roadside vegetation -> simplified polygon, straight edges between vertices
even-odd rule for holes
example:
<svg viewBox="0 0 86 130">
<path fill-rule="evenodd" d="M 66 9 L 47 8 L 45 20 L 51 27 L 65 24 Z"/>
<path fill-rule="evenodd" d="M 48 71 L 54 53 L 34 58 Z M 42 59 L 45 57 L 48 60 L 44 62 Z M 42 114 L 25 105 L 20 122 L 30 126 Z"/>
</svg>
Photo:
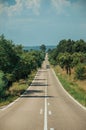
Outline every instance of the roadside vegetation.
<svg viewBox="0 0 86 130">
<path fill-rule="evenodd" d="M 57 75 L 62 84 L 67 91 L 77 100 L 82 104 L 85 106 L 86 106 L 86 43 L 85 41 L 81 39 L 77 41 L 74 41 L 70 39 L 68 40 L 63 39 L 65 40 L 60 41 L 56 48 L 52 50 L 49 50 L 48 52 L 49 56 L 49 60 L 51 64 L 52 64 Z"/>
<path fill-rule="evenodd" d="M 11 102 L 18 97 L 25 91 L 32 81 L 36 73 L 38 68 L 40 68 L 45 56 L 45 53 L 43 45 L 40 46 L 40 51 L 32 50 L 28 51 L 24 51 L 22 45 L 15 45 L 12 40 L 8 40 L 3 36 L 5 35 L 1 35 L 0 38 L 0 106 L 8 104 L 10 102 Z"/>
</svg>

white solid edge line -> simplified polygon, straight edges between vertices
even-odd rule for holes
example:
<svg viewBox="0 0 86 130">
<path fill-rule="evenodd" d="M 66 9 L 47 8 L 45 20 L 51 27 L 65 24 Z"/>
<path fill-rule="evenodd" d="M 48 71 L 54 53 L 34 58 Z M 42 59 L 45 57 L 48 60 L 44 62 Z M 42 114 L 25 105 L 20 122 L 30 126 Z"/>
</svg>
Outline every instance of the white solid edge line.
<svg viewBox="0 0 86 130">
<path fill-rule="evenodd" d="M 3 111 L 10 107 L 20 99 L 21 98 L 17 98 L 17 99 L 5 107 L 1 109 Z"/>
<path fill-rule="evenodd" d="M 7 109 L 17 102 L 25 93 L 25 92 L 30 89 L 31 87 L 31 85 L 25 90 L 25 91 L 22 95 L 19 95 L 21 96 L 9 104 L 5 107 L 0 109 L 2 111 L 6 110 Z M 38 70 L 31 84 L 34 82 L 36 78 L 36 76 L 39 70 Z"/>
<path fill-rule="evenodd" d="M 53 69 L 52 70 L 52 71 L 56 78 L 58 82 L 66 94 L 78 105 L 83 109 L 86 111 L 86 107 L 85 107 L 76 100 L 66 91 L 61 83 L 55 73 Z"/>
</svg>

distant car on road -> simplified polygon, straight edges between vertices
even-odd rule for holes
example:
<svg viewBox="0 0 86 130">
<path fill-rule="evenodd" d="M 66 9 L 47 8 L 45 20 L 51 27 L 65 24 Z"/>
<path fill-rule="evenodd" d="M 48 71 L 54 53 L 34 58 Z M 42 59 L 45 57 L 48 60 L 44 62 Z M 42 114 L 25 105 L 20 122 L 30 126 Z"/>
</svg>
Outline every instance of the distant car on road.
<svg viewBox="0 0 86 130">
<path fill-rule="evenodd" d="M 49 69 L 50 67 L 50 65 L 46 65 L 46 69 Z"/>
</svg>

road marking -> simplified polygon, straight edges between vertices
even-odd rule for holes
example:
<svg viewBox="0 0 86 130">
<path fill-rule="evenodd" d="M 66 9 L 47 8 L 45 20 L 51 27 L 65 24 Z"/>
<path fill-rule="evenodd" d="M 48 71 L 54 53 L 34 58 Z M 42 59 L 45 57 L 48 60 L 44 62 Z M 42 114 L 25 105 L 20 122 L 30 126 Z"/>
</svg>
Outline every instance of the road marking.
<svg viewBox="0 0 86 130">
<path fill-rule="evenodd" d="M 40 113 L 42 116 L 43 113 L 43 109 L 40 109 Z"/>
<path fill-rule="evenodd" d="M 23 95 L 24 97 L 24 95 L 28 89 L 29 91 L 31 87 L 31 85 L 30 85 L 25 92 L 21 95 L 20 96 L 20 97 L 15 100 L 11 103 L 9 104 L 5 107 L 0 109 L 2 111 L 6 110 L 7 109 L 17 102 Z M 34 83 L 35 79 L 36 76 L 38 72 L 37 72 L 31 84 Z M 39 71 L 39 70 L 38 69 L 38 71 Z"/>
<path fill-rule="evenodd" d="M 51 111 L 48 112 L 50 116 L 52 113 Z"/>
<path fill-rule="evenodd" d="M 71 99 L 81 108 L 86 111 L 86 107 L 85 107 L 78 102 L 78 101 L 73 98 L 75 97 L 73 97 L 66 91 L 61 83 L 55 73 L 53 69 L 52 70 L 52 71 L 57 81 L 62 88 L 63 90 L 69 97 Z"/>
<path fill-rule="evenodd" d="M 50 130 L 54 130 L 54 128 L 50 128 Z"/>
<path fill-rule="evenodd" d="M 48 107 L 50 104 L 51 103 L 48 103 Z"/>
<path fill-rule="evenodd" d="M 44 130 L 47 130 L 47 100 L 45 96 L 45 107 L 44 120 Z"/>
<path fill-rule="evenodd" d="M 17 99 L 13 102 L 8 105 L 2 109 L 1 110 L 3 111 L 10 107 L 16 102 L 21 98 L 19 98 Z"/>
<path fill-rule="evenodd" d="M 47 87 L 49 86 L 45 86 L 45 106 L 44 119 L 44 130 L 48 130 L 47 123 L 47 97 L 46 99 L 47 93 Z M 47 85 L 47 81 L 46 79 L 46 83 Z"/>
</svg>

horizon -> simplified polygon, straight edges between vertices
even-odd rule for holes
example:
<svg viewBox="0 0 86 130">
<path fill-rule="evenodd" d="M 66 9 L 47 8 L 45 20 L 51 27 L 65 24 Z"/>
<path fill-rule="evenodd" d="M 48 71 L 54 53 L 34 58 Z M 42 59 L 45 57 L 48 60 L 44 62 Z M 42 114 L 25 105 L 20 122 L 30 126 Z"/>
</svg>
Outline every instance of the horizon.
<svg viewBox="0 0 86 130">
<path fill-rule="evenodd" d="M 25 45 L 25 47 L 40 47 L 42 45 L 31 45 L 33 46 L 29 45 L 31 46 L 27 45 L 29 46 Z M 57 46 L 55 45 L 46 45 L 44 44 L 46 47 L 49 46 L 54 47 L 52 46 Z"/>
</svg>

